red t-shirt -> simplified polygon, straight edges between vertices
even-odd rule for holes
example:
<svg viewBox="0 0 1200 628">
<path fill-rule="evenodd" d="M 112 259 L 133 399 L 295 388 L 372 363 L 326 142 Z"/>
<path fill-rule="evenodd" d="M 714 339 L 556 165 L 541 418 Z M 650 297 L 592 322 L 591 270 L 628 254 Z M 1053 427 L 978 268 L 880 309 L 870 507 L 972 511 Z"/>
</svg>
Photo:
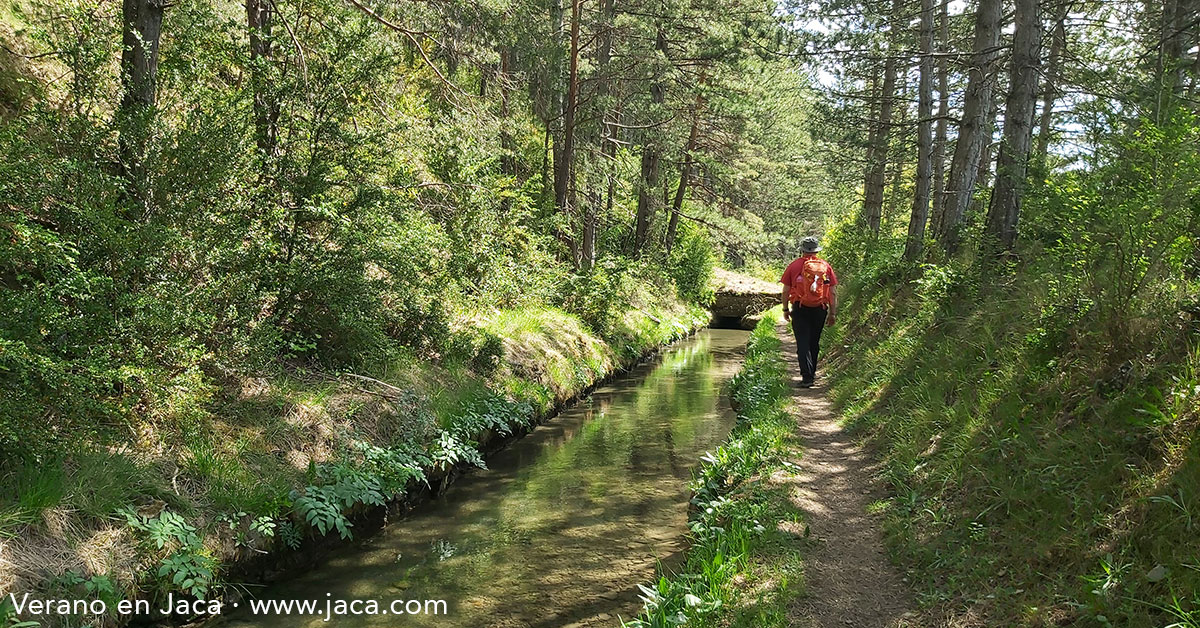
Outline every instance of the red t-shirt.
<svg viewBox="0 0 1200 628">
<path fill-rule="evenodd" d="M 817 257 L 815 253 L 806 254 L 790 263 L 785 270 L 781 278 L 780 282 L 790 288 L 794 283 L 796 277 L 801 273 L 804 263 L 812 258 Z M 836 286 L 838 282 L 836 275 L 831 265 L 825 262 L 829 277 L 826 283 L 830 286 Z M 790 294 L 788 300 L 792 300 Z"/>
</svg>

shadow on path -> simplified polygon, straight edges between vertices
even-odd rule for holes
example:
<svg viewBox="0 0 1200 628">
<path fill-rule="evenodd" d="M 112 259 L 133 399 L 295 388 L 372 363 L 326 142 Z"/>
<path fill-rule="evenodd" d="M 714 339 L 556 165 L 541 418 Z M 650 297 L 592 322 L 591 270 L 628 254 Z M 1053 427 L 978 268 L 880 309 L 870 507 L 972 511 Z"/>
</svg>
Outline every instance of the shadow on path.
<svg viewBox="0 0 1200 628">
<path fill-rule="evenodd" d="M 866 511 L 871 502 L 886 497 L 886 493 L 874 479 L 874 461 L 838 423 L 820 379 L 815 387 L 808 389 L 799 388 L 800 377 L 794 340 L 786 327 L 780 326 L 777 330 L 783 342 L 782 350 L 789 364 L 789 375 L 793 388 L 790 410 L 797 422 L 797 434 L 803 441 L 804 449 L 799 474 L 785 481 L 793 486 L 791 496 L 794 503 L 805 512 L 811 536 L 815 541 L 805 556 L 806 593 L 791 610 L 791 625 L 800 628 L 830 628 L 835 627 L 886 628 L 917 627 L 917 614 L 912 612 L 912 596 L 901 576 L 887 558 L 877 518 Z"/>
</svg>

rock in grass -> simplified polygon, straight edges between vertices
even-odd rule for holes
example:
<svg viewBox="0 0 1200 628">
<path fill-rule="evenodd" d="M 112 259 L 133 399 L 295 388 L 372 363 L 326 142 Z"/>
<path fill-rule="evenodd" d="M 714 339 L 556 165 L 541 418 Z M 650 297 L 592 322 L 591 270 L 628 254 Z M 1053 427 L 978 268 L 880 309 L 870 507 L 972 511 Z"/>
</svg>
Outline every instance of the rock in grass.
<svg viewBox="0 0 1200 628">
<path fill-rule="evenodd" d="M 1146 578 L 1149 582 L 1153 583 L 1161 581 L 1165 579 L 1170 571 L 1162 564 L 1158 564 L 1146 574 Z"/>
</svg>

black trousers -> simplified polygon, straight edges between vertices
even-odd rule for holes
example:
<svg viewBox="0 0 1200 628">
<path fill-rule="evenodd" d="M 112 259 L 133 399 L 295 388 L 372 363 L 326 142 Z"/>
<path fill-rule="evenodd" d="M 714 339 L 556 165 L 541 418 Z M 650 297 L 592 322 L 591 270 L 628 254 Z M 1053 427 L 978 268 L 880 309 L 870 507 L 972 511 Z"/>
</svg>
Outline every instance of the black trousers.
<svg viewBox="0 0 1200 628">
<path fill-rule="evenodd" d="M 810 382 L 814 380 L 818 359 L 820 339 L 827 316 L 827 309 L 823 307 L 810 307 L 802 306 L 798 303 L 793 303 L 791 313 L 791 325 L 797 345 L 797 357 L 803 381 Z"/>
</svg>

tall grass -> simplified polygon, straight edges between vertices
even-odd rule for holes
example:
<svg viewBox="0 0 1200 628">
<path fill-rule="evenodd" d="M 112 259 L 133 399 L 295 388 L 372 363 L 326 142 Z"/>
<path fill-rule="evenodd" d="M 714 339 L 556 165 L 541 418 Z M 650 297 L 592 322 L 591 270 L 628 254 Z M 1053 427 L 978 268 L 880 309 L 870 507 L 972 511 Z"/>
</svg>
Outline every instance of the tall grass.
<svg viewBox="0 0 1200 628">
<path fill-rule="evenodd" d="M 1145 303 L 1142 311 L 1123 311 L 1115 322 L 1113 310 L 1095 304 L 1050 264 L 1029 264 L 1013 275 L 988 275 L 979 269 L 959 266 L 866 269 L 844 285 L 846 323 L 835 331 L 832 395 L 852 428 L 878 445 L 896 496 L 887 504 L 886 530 L 892 546 L 917 575 L 913 580 L 924 605 L 987 617 L 990 626 L 1195 626 L 1200 600 L 1200 448 L 1196 448 L 1199 353 L 1190 327 L 1167 302 Z"/>
</svg>

